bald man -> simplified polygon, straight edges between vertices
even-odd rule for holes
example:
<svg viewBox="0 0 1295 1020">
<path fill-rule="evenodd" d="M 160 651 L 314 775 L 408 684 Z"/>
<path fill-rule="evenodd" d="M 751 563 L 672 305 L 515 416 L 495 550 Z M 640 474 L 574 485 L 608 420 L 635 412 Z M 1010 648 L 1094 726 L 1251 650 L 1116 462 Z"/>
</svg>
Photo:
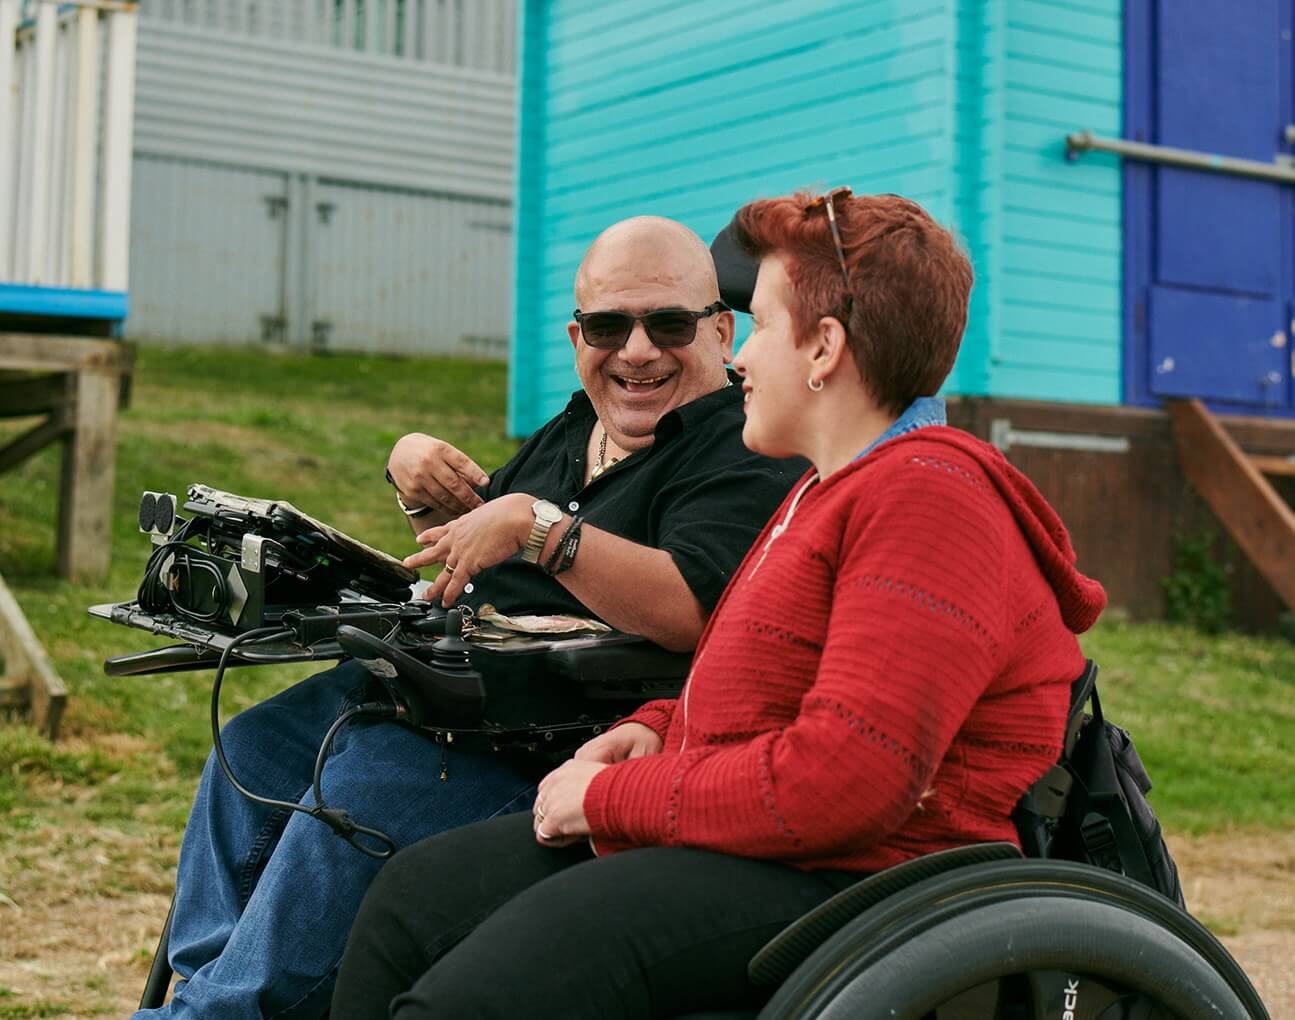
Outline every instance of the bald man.
<svg viewBox="0 0 1295 1020">
<path fill-rule="evenodd" d="M 447 605 L 493 604 L 501 610 L 589 615 L 674 650 L 692 650 L 730 575 L 805 465 L 757 457 L 742 445 L 742 395 L 725 368 L 732 355 L 734 316 L 719 300 L 713 260 L 701 239 L 676 221 L 640 216 L 614 225 L 597 238 L 580 264 L 575 283 L 576 313 L 567 327 L 582 390 L 492 476 L 442 439 L 416 432 L 396 442 L 386 472 L 422 549 L 406 561 L 410 566 L 446 565 L 426 595 Z M 326 1009 L 350 925 L 380 862 L 361 855 L 308 816 L 264 808 L 239 796 L 209 758 L 182 843 L 168 957 L 180 981 L 170 1005 L 135 1017 L 318 1018 Z M 321 777 L 326 803 L 348 809 L 358 823 L 387 832 L 400 848 L 443 830 L 531 807 L 537 771 L 514 759 L 452 751 L 398 722 L 356 721 L 341 729 Z M 264 796 L 310 804 L 313 762 L 326 731 L 346 707 L 375 696 L 369 675 L 357 662 L 346 662 L 248 710 L 226 725 L 222 741 L 236 773 Z M 617 760 L 640 753 L 627 726 L 625 740 L 607 741 L 604 752 Z"/>
</svg>

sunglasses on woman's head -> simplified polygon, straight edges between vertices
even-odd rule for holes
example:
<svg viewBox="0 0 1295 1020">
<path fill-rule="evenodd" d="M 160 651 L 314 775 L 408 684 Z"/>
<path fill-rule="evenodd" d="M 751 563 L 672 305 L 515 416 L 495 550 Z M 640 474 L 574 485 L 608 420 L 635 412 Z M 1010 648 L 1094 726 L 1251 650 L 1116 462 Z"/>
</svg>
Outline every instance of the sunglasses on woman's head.
<svg viewBox="0 0 1295 1020">
<path fill-rule="evenodd" d="M 659 309 L 637 316 L 617 311 L 583 312 L 577 308 L 572 316 L 579 325 L 584 342 L 589 346 L 600 349 L 618 349 L 627 343 L 636 323 L 641 322 L 648 337 L 657 348 L 675 348 L 689 345 L 695 340 L 698 320 L 730 309 L 723 301 L 716 301 L 700 311 L 681 309 Z"/>
<path fill-rule="evenodd" d="M 825 210 L 845 284 L 849 289 L 849 278 L 844 249 L 833 202 L 839 197 L 847 199 L 853 197 L 852 189 L 846 185 L 831 190 L 811 200 L 806 208 L 806 212 L 821 208 Z"/>
</svg>

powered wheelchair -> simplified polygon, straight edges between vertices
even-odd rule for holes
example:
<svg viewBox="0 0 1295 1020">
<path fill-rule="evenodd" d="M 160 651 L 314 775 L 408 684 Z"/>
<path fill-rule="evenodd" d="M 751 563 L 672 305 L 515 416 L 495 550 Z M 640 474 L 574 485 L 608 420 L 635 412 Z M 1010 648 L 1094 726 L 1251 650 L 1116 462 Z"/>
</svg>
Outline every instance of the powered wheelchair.
<svg viewBox="0 0 1295 1020">
<path fill-rule="evenodd" d="M 413 575 L 397 563 L 283 504 L 250 500 L 194 485 L 183 508 L 193 516 L 182 522 L 173 498 L 146 492 L 140 515 L 141 529 L 154 535 L 155 548 L 136 601 L 92 607 L 91 615 L 180 640 L 176 645 L 107 660 L 108 676 L 126 676 L 214 668 L 213 732 L 220 758 L 217 704 L 220 679 L 228 665 L 357 658 L 379 679 L 391 699 L 385 714 L 426 731 L 430 739 L 485 753 L 521 751 L 560 758 L 647 700 L 679 691 L 690 659 L 618 632 L 502 635 L 456 610 L 446 611 L 407 599 Z M 907 1018 L 911 1020 L 1168 1020 L 1175 1017 L 1267 1020 L 1267 1010 L 1241 968 L 1212 934 L 1170 898 L 1115 869 L 1024 854 L 1013 843 L 965 846 L 919 858 L 860 880 L 794 923 L 763 948 L 748 964 L 751 981 L 771 995 L 761 1011 L 697 1014 L 688 1019 Z M 362 852 L 381 857 L 394 849 L 382 834 L 355 824 L 343 809 L 320 806 L 313 814 Z M 140 1004 L 144 1009 L 163 1005 L 170 983 L 168 914 Z M 1095 666 L 1074 684 L 1072 721 L 1091 695 Z M 1023 845 L 1042 854 L 1038 840 L 1023 832 Z"/>
</svg>

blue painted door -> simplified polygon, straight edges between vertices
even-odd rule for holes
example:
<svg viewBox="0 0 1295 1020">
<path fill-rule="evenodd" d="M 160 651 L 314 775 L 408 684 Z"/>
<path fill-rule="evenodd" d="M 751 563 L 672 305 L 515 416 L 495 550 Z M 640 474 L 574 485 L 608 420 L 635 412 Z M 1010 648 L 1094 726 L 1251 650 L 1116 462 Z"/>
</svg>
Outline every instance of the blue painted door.
<svg viewBox="0 0 1295 1020">
<path fill-rule="evenodd" d="M 1295 288 L 1292 284 L 1292 187 L 1285 184 L 1129 161 L 1126 173 L 1126 300 L 1129 304 L 1129 397 L 1136 402 L 1153 402 L 1166 397 L 1201 397 L 1217 408 L 1240 412 L 1289 413 L 1292 407 L 1291 324 Z M 1128 0 L 1126 136 L 1163 145 L 1267 163 L 1291 148 L 1284 135 L 1291 117 L 1292 0 Z"/>
</svg>

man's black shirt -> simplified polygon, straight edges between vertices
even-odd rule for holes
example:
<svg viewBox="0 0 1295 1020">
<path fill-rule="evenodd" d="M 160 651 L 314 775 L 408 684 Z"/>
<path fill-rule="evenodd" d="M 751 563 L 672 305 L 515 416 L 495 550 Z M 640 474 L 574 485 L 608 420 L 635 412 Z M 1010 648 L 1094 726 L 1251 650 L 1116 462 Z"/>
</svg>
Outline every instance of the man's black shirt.
<svg viewBox="0 0 1295 1020">
<path fill-rule="evenodd" d="M 591 401 L 582 390 L 574 394 L 566 409 L 531 437 L 512 460 L 494 473 L 482 494 L 488 500 L 517 491 L 554 502 L 566 513 L 583 516 L 588 525 L 636 543 L 669 552 L 687 584 L 709 613 L 762 527 L 807 467 L 803 460 L 775 460 L 750 452 L 740 440 L 744 421 L 741 386 L 729 385 L 669 412 L 658 421 L 652 446 L 636 452 L 607 469 L 601 476 L 584 485 L 587 443 L 597 418 Z M 572 594 L 534 565 L 522 562 L 520 554 L 477 574 L 461 601 L 475 608 L 489 602 L 502 612 L 591 613 Z M 637 593 L 645 603 L 661 594 L 646 590 Z M 591 552 L 582 548 L 576 562 Z"/>
</svg>

